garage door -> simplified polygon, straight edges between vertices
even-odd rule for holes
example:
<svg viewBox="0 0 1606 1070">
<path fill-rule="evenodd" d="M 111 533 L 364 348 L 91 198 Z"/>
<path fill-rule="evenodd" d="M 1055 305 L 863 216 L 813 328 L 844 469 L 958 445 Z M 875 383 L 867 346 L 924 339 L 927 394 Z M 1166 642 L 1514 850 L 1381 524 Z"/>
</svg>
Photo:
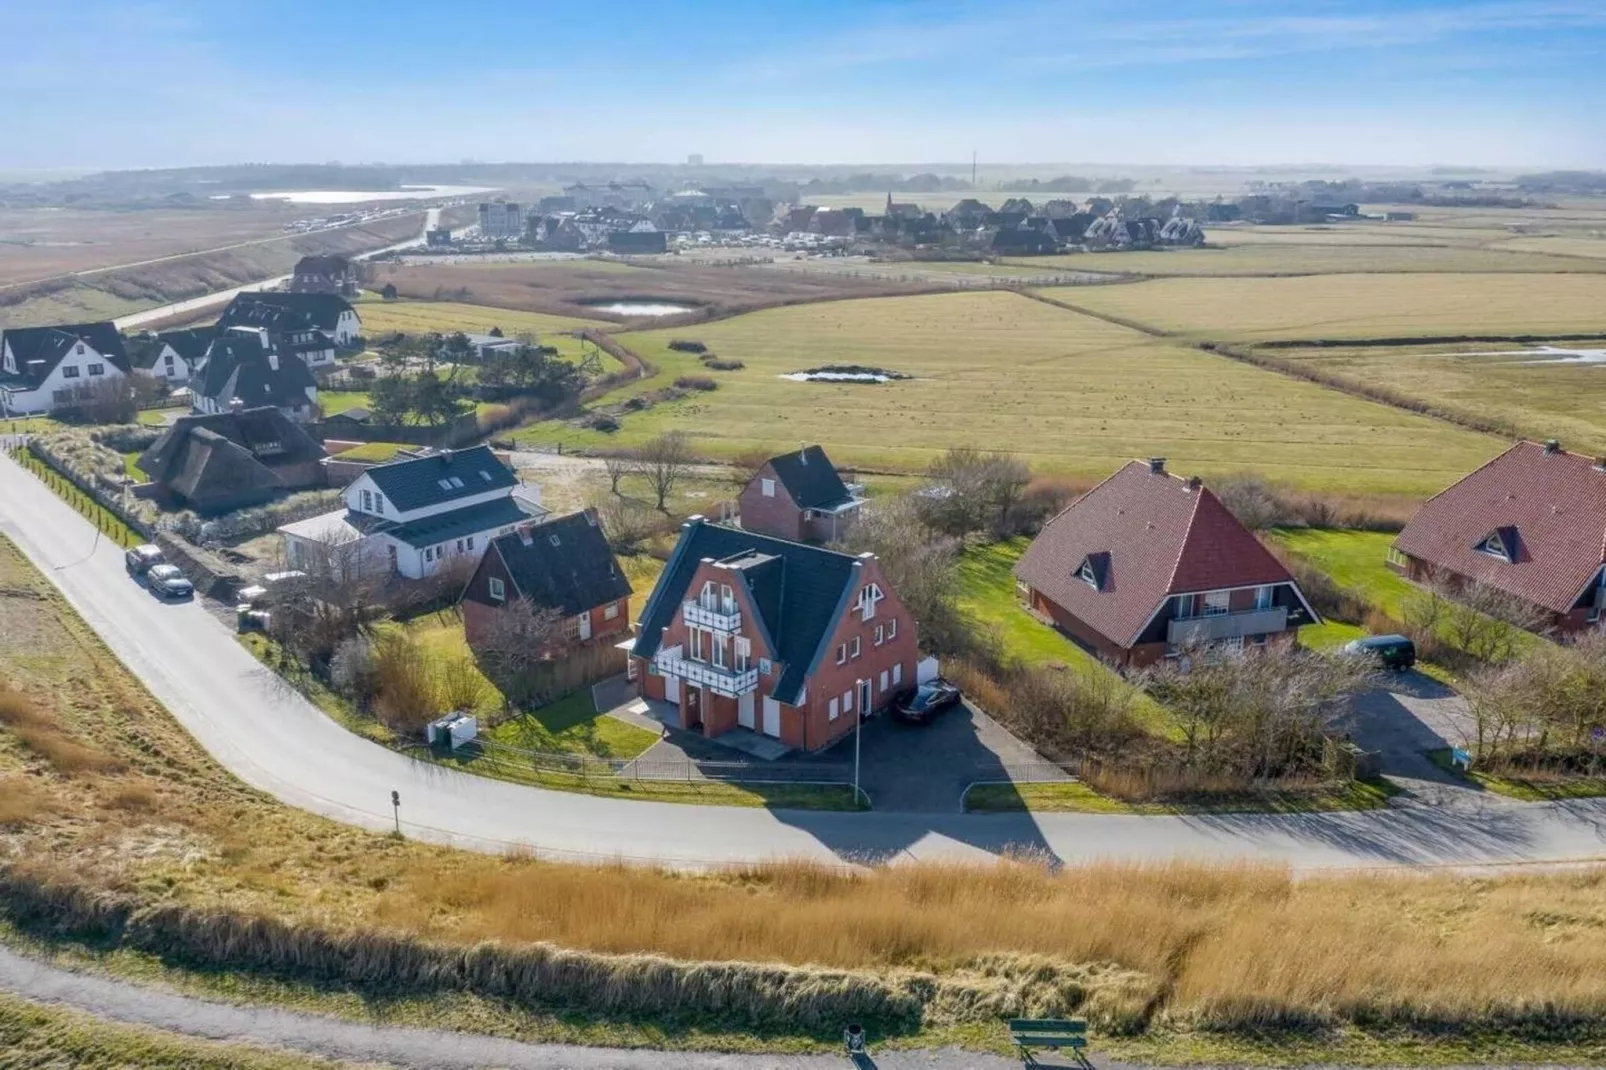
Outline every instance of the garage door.
<svg viewBox="0 0 1606 1070">
<path fill-rule="evenodd" d="M 680 701 L 680 691 L 681 687 L 679 677 L 668 674 L 665 678 L 665 697 L 667 702 L 678 704 Z"/>
<path fill-rule="evenodd" d="M 763 701 L 763 734 L 777 738 L 781 735 L 780 722 L 780 705 L 776 699 L 766 697 Z"/>
<path fill-rule="evenodd" d="M 755 715 L 754 696 L 751 692 L 738 697 L 738 721 L 740 726 L 750 729 L 755 729 Z"/>
</svg>

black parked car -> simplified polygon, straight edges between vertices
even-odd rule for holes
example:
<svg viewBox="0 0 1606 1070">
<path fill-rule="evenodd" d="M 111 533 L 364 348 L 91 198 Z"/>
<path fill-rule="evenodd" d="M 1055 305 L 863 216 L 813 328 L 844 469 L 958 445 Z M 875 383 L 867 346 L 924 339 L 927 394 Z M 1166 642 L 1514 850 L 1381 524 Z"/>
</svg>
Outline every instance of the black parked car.
<svg viewBox="0 0 1606 1070">
<path fill-rule="evenodd" d="M 1350 655 L 1362 655 L 1375 658 L 1384 669 L 1398 671 L 1410 670 L 1414 665 L 1416 657 L 1414 642 L 1406 636 L 1391 634 L 1392 635 L 1371 636 L 1350 641 L 1342 649 L 1343 653 Z"/>
<path fill-rule="evenodd" d="M 146 580 L 151 590 L 164 599 L 179 599 L 191 597 L 194 593 L 193 585 L 176 566 L 164 563 L 151 566 L 146 574 Z"/>
<path fill-rule="evenodd" d="M 925 724 L 935 719 L 942 711 L 960 703 L 961 692 L 955 685 L 939 678 L 903 692 L 896 696 L 892 704 L 893 716 L 898 720 L 914 724 Z"/>
<path fill-rule="evenodd" d="M 127 550 L 125 554 L 125 567 L 131 576 L 144 576 L 152 567 L 165 563 L 165 558 L 161 549 L 155 545 L 143 544 Z"/>
</svg>

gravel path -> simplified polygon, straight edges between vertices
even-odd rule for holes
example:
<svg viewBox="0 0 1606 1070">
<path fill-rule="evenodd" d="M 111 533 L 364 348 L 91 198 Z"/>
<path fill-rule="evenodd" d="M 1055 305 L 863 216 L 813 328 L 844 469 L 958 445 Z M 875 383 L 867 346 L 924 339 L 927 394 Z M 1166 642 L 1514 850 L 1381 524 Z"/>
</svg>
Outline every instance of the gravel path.
<svg viewBox="0 0 1606 1070">
<path fill-rule="evenodd" d="M 246 1041 L 327 1058 L 435 1070 L 475 1070 L 486 1067 L 526 1070 L 832 1070 L 853 1065 L 843 1056 L 742 1055 L 591 1048 L 551 1044 L 533 1044 L 479 1035 L 394 1026 L 381 1026 L 275 1009 L 212 1002 L 104 977 L 56 968 L 0 947 L 0 989 L 37 1002 L 63 1006 L 107 1020 L 220 1041 Z M 1020 1065 L 1015 1060 L 954 1050 L 877 1054 L 872 1065 L 888 1070 L 999 1070 Z"/>
</svg>

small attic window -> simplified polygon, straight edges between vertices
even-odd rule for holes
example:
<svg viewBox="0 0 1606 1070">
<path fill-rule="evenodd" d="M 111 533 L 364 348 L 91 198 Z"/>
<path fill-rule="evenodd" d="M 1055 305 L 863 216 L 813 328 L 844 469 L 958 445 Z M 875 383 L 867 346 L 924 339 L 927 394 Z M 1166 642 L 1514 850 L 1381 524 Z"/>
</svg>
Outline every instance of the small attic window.
<svg viewBox="0 0 1606 1070">
<path fill-rule="evenodd" d="M 492 482 L 492 476 L 488 471 L 481 469 L 479 473 L 485 482 Z"/>
<path fill-rule="evenodd" d="M 1478 552 L 1496 557 L 1507 562 L 1511 562 L 1511 553 L 1501 532 L 1497 530 L 1489 534 L 1476 548 Z"/>
<path fill-rule="evenodd" d="M 1100 587 L 1096 572 L 1090 559 L 1085 559 L 1079 569 L 1077 574 L 1078 578 L 1097 591 Z"/>
<path fill-rule="evenodd" d="M 464 482 L 460 477 L 452 476 L 449 481 L 452 488 L 456 489 L 460 489 L 464 487 Z"/>
<path fill-rule="evenodd" d="M 556 547 L 561 545 L 561 540 L 559 535 L 554 533 L 554 534 L 549 535 L 549 540 L 552 546 Z"/>
</svg>

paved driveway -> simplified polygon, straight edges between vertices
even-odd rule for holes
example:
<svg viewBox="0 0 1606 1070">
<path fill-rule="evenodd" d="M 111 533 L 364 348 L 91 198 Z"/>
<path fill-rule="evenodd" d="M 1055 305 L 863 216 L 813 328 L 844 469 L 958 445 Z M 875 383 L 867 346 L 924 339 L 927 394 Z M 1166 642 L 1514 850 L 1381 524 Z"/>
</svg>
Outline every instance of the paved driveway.
<svg viewBox="0 0 1606 1070">
<path fill-rule="evenodd" d="M 966 703 L 945 712 L 931 724 L 917 726 L 898 722 L 885 713 L 863 723 L 860 742 L 860 786 L 870 795 L 876 811 L 937 813 L 958 811 L 963 788 L 974 782 L 1024 778 L 1066 780 L 1069 776 L 1046 761 L 984 713 Z M 854 741 L 851 735 L 822 754 L 821 760 L 851 764 L 854 758 Z"/>
<path fill-rule="evenodd" d="M 1463 745 L 1474 736 L 1475 726 L 1465 700 L 1455 691 L 1429 677 L 1414 671 L 1388 674 L 1381 686 L 1357 698 L 1347 727 L 1358 745 L 1381 753 L 1384 774 L 1414 779 L 1461 783 L 1443 772 L 1424 755 L 1428 751 Z"/>
</svg>

